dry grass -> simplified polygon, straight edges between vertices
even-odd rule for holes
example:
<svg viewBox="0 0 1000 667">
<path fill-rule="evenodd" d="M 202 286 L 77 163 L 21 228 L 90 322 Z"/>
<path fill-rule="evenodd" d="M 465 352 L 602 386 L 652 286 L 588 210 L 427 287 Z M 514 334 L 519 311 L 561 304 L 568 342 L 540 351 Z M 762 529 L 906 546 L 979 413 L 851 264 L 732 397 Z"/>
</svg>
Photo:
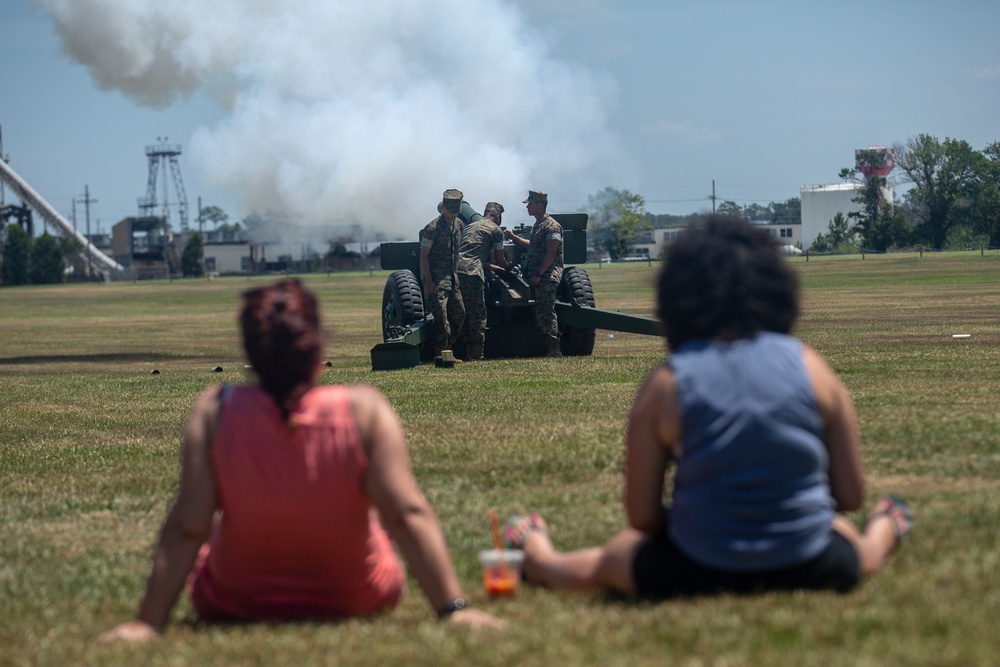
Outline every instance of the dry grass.
<svg viewBox="0 0 1000 667">
<path fill-rule="evenodd" d="M 388 395 L 403 418 L 417 476 L 442 518 L 460 575 L 474 600 L 511 622 L 503 635 L 462 631 L 435 623 L 415 587 L 395 614 L 337 624 L 200 626 L 184 601 L 166 638 L 146 649 L 98 646 L 93 637 L 133 613 L 148 570 L 149 548 L 175 488 L 180 427 L 196 394 L 210 383 L 245 381 L 234 322 L 238 293 L 261 279 L 0 289 L 0 584 L 0 665 L 141 664 L 466 664 L 889 665 L 988 665 L 997 662 L 992 620 L 1000 611 L 997 528 L 1000 517 L 1000 416 L 995 395 L 1000 379 L 1000 256 L 971 254 L 792 259 L 803 280 L 803 314 L 798 334 L 827 357 L 855 396 L 864 434 L 870 493 L 898 490 L 911 500 L 917 513 L 917 530 L 885 572 L 848 596 L 821 593 L 705 598 L 650 605 L 526 588 L 514 601 L 489 602 L 479 590 L 475 552 L 490 542 L 486 512 L 493 506 L 503 514 L 537 508 L 550 520 L 557 543 L 570 548 L 602 541 L 623 525 L 621 503 L 622 431 L 625 412 L 640 380 L 663 356 L 662 340 L 600 331 L 594 357 L 495 361 L 446 371 L 427 366 L 405 371 L 371 373 L 369 351 L 380 337 L 379 310 L 385 273 L 309 277 L 336 339 L 323 382 L 371 382 Z M 589 266 L 599 306 L 650 316 L 654 265 Z"/>
</svg>

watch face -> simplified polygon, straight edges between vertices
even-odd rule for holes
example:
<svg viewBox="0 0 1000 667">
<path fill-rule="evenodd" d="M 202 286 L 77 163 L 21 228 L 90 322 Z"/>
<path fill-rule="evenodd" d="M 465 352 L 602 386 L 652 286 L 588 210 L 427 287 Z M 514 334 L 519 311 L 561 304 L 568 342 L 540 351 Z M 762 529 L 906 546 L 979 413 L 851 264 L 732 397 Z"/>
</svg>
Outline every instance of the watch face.
<svg viewBox="0 0 1000 667">
<path fill-rule="evenodd" d="M 438 612 L 439 617 L 443 617 L 448 616 L 458 611 L 463 609 L 468 605 L 464 598 L 459 597 L 454 600 L 448 605 Z"/>
</svg>

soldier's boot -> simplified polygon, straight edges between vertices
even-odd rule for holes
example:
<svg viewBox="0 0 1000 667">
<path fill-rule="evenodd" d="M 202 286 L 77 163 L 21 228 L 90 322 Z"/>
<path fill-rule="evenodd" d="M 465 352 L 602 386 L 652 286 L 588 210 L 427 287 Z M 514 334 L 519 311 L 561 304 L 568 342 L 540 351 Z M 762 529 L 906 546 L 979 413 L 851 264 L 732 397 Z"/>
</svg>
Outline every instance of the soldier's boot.
<svg viewBox="0 0 1000 667">
<path fill-rule="evenodd" d="M 446 350 L 453 351 L 455 342 L 458 338 L 457 334 L 448 338 L 448 344 Z M 463 359 L 458 356 L 453 354 L 455 364 L 457 365 L 463 363 Z"/>
<path fill-rule="evenodd" d="M 467 361 L 474 362 L 483 360 L 483 346 L 482 342 L 477 344 L 473 343 L 468 345 L 467 354 Z"/>
<path fill-rule="evenodd" d="M 558 342 L 547 344 L 547 350 L 543 357 L 548 358 L 561 358 L 564 356 L 562 353 Z"/>
</svg>

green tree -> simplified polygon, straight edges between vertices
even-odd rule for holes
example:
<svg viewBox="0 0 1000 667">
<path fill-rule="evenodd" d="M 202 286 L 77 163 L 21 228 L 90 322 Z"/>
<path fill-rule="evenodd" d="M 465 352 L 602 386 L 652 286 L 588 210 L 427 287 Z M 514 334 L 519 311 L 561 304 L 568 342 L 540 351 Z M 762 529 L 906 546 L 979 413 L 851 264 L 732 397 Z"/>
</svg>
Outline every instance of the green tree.
<svg viewBox="0 0 1000 667">
<path fill-rule="evenodd" d="M 787 199 L 785 202 L 775 203 L 770 204 L 771 216 L 770 220 L 772 224 L 801 224 L 801 199 L 797 197 Z"/>
<path fill-rule="evenodd" d="M 46 233 L 34 240 L 31 250 L 30 269 L 31 283 L 36 284 L 51 284 L 63 282 L 65 266 L 63 249 L 58 239 Z"/>
<path fill-rule="evenodd" d="M 809 251 L 818 253 L 829 252 L 832 248 L 828 234 L 818 233 L 812 242 Z"/>
<path fill-rule="evenodd" d="M 195 232 L 189 235 L 183 250 L 181 260 L 181 267 L 182 275 L 186 277 L 200 277 L 204 276 L 204 251 L 202 234 Z"/>
<path fill-rule="evenodd" d="M 752 221 L 770 221 L 773 216 L 773 209 L 771 204 L 764 206 L 757 202 L 753 202 L 745 207 L 745 215 Z"/>
<path fill-rule="evenodd" d="M 723 215 L 730 215 L 740 217 L 745 217 L 745 210 L 735 202 L 730 200 L 725 200 L 716 209 L 716 213 Z"/>
<path fill-rule="evenodd" d="M 986 147 L 982 152 L 976 165 L 977 179 L 973 204 L 973 232 L 992 246 L 1000 246 L 1000 142 L 994 142 Z"/>
<path fill-rule="evenodd" d="M 30 275 L 29 271 L 32 240 L 27 232 L 17 225 L 13 224 L 6 227 L 6 238 L 4 243 L 3 262 L 0 272 L 0 276 L 4 285 L 24 285 L 29 283 Z"/>
<path fill-rule="evenodd" d="M 205 206 L 200 211 L 201 219 L 212 223 L 216 229 L 221 225 L 227 224 L 229 217 L 219 206 Z"/>
<path fill-rule="evenodd" d="M 79 254 L 83 249 L 83 245 L 79 240 L 74 237 L 60 237 L 58 239 L 64 258 L 68 258 L 75 254 Z"/>
<path fill-rule="evenodd" d="M 856 219 L 855 226 L 862 239 L 863 245 L 878 252 L 884 252 L 896 242 L 892 232 L 892 210 L 891 205 L 885 198 L 884 191 L 886 181 L 884 177 L 872 174 L 865 177 L 857 196 L 852 199 L 861 205 L 861 210 L 848 213 L 848 217 Z"/>
<path fill-rule="evenodd" d="M 642 232 L 652 228 L 652 223 L 646 215 L 644 198 L 627 190 L 619 190 L 609 186 L 596 194 L 588 196 L 587 210 L 590 214 L 597 244 L 603 246 L 608 252 L 612 260 L 616 260 L 628 254 L 630 247 Z"/>
<path fill-rule="evenodd" d="M 828 242 L 832 249 L 836 250 L 854 241 L 856 236 L 856 230 L 847 217 L 838 211 L 828 225 Z"/>
<path fill-rule="evenodd" d="M 860 187 L 852 201 L 860 205 L 860 210 L 848 213 L 848 217 L 855 221 L 854 230 L 861 238 L 863 246 L 882 253 L 898 242 L 895 222 L 896 218 L 894 208 L 884 195 L 887 184 L 886 178 L 875 172 L 885 169 L 887 156 L 884 151 L 875 149 L 864 149 L 856 152 L 856 168 L 843 168 L 838 175 L 843 179 L 858 183 Z"/>
<path fill-rule="evenodd" d="M 352 257 L 360 256 L 356 253 L 353 253 L 348 250 L 346 245 L 350 240 L 339 236 L 338 238 L 333 238 L 328 240 L 328 248 L 325 257 L 328 259 Z"/>
<path fill-rule="evenodd" d="M 936 249 L 943 248 L 951 228 L 956 225 L 971 222 L 977 175 L 977 154 L 967 142 L 946 138 L 943 142 L 928 135 L 921 134 L 907 142 L 905 146 L 897 148 L 897 166 L 904 172 L 906 180 L 915 186 L 907 195 L 918 217 L 914 231 L 918 238 L 927 242 Z"/>
<path fill-rule="evenodd" d="M 810 247 L 811 252 L 843 252 L 849 249 L 856 239 L 857 234 L 855 228 L 844 214 L 838 212 L 829 223 L 826 233 L 817 234 Z"/>
</svg>

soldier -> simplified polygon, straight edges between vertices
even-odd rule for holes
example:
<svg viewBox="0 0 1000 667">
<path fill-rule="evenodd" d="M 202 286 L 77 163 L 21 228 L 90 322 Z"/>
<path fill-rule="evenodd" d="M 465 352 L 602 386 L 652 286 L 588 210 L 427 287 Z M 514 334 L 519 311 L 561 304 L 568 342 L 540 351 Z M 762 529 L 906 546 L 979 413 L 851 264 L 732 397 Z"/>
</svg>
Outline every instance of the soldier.
<svg viewBox="0 0 1000 667">
<path fill-rule="evenodd" d="M 524 239 L 505 229 L 505 236 L 528 251 L 523 278 L 535 288 L 534 320 L 545 341 L 546 349 L 545 357 L 562 357 L 558 328 L 555 311 L 556 293 L 562 277 L 563 265 L 563 231 L 561 225 L 547 213 L 547 193 L 532 190 L 524 202 L 527 206 L 527 211 L 536 221 L 533 227 L 530 240 Z"/>
<path fill-rule="evenodd" d="M 504 234 L 499 226 L 504 208 L 498 202 L 489 202 L 484 209 L 483 218 L 467 226 L 463 232 L 457 270 L 466 316 L 463 333 L 466 343 L 467 361 L 482 361 L 487 318 L 486 307 L 486 272 L 490 270 L 500 270 L 507 267 L 507 261 L 503 249 Z"/>
<path fill-rule="evenodd" d="M 444 191 L 439 216 L 425 226 L 420 235 L 420 264 L 423 281 L 434 319 L 431 342 L 436 357 L 444 350 L 450 350 L 461 330 L 465 317 L 465 311 L 456 273 L 463 226 L 458 217 L 464 194 L 455 188 Z"/>
</svg>

